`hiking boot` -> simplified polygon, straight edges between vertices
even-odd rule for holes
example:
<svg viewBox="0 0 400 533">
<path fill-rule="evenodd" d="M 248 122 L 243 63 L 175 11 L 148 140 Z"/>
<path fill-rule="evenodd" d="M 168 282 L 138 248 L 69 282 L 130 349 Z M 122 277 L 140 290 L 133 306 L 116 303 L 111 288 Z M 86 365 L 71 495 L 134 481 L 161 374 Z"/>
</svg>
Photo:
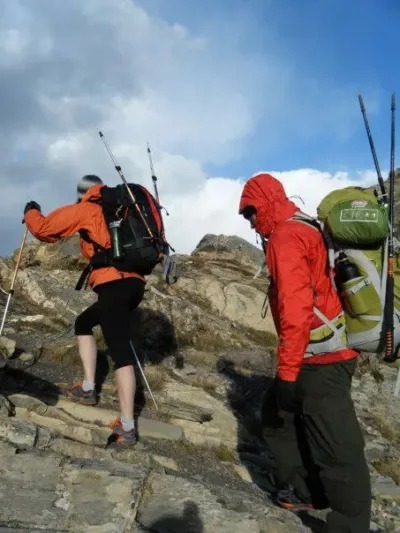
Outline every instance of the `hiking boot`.
<svg viewBox="0 0 400 533">
<path fill-rule="evenodd" d="M 275 497 L 274 502 L 278 505 L 288 510 L 295 511 L 302 511 L 313 510 L 314 508 L 313 503 L 305 501 L 301 498 L 293 487 L 291 487 L 286 489 L 280 490 Z"/>
<path fill-rule="evenodd" d="M 127 446 L 134 446 L 138 440 L 138 436 L 137 432 L 136 427 L 129 431 L 124 431 L 122 424 L 119 418 L 106 427 L 108 427 L 113 430 L 112 434 L 109 438 L 108 444 L 110 445 L 114 444 Z"/>
<path fill-rule="evenodd" d="M 82 381 L 71 385 L 67 392 L 67 396 L 71 399 L 80 403 L 84 405 L 97 405 L 97 395 L 95 390 L 84 391 L 82 387 L 83 383 Z"/>
</svg>

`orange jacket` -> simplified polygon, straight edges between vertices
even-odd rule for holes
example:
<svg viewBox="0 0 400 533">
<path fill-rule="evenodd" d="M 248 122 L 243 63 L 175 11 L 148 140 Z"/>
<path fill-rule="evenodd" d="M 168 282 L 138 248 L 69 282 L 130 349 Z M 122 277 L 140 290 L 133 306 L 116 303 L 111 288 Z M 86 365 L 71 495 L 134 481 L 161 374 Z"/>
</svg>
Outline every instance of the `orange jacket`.
<svg viewBox="0 0 400 533">
<path fill-rule="evenodd" d="M 356 357 L 359 353 L 350 349 L 345 349 L 326 354 L 321 354 L 305 359 L 304 355 L 310 339 L 310 331 L 322 325 L 321 321 L 313 312 L 314 304 L 328 319 L 332 319 L 342 311 L 342 304 L 331 282 L 327 268 L 327 251 L 321 234 L 308 225 L 298 221 L 287 221 L 300 209 L 287 198 L 282 184 L 269 174 L 258 174 L 247 182 L 244 188 L 240 202 L 240 213 L 246 206 L 254 206 L 257 211 L 256 231 L 269 238 L 267 246 L 266 259 L 271 278 L 271 285 L 269 289 L 269 298 L 271 311 L 279 337 L 278 356 L 278 377 L 288 381 L 296 380 L 302 364 L 328 364 Z"/>
<path fill-rule="evenodd" d="M 95 185 L 88 190 L 80 203 L 73 204 L 58 208 L 45 217 L 37 210 L 33 209 L 28 211 L 24 217 L 27 227 L 34 237 L 41 241 L 52 243 L 56 242 L 62 238 L 70 237 L 82 229 L 86 229 L 93 240 L 103 247 L 108 248 L 112 245 L 108 229 L 103 215 L 101 206 L 92 201 L 100 199 L 100 191 L 103 185 Z M 141 275 L 134 273 L 120 272 L 111 266 L 94 270 L 90 274 L 89 283 L 92 288 L 98 285 L 119 279 L 137 277 L 145 281 Z M 95 252 L 93 244 L 80 239 L 81 254 L 89 261 Z"/>
</svg>

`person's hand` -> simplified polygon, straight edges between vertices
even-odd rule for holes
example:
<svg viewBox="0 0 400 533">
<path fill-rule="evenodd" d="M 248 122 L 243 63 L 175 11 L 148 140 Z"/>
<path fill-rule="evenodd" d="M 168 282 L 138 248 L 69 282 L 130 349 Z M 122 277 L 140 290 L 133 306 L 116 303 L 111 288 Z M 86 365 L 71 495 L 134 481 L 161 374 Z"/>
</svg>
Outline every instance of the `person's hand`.
<svg viewBox="0 0 400 533">
<path fill-rule="evenodd" d="M 26 215 L 26 214 L 29 210 L 34 209 L 39 210 L 37 211 L 41 212 L 41 208 L 39 204 L 38 203 L 34 201 L 31 201 L 27 203 L 24 210 L 24 215 Z"/>
<path fill-rule="evenodd" d="M 282 380 L 278 377 L 276 387 L 277 385 L 277 395 L 278 405 L 279 409 L 289 412 L 295 412 L 298 407 L 298 403 L 296 393 L 296 382 Z"/>
</svg>

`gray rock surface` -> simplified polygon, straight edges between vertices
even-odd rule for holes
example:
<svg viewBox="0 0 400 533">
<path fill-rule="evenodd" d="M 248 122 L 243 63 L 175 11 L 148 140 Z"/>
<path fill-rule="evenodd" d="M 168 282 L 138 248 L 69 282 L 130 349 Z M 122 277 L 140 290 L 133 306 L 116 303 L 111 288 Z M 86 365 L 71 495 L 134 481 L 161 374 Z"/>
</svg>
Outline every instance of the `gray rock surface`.
<svg viewBox="0 0 400 533">
<path fill-rule="evenodd" d="M 63 460 L 59 457 L 38 455 L 32 452 L 17 455 L 12 447 L 0 445 L 0 452 L 2 460 L 2 476 L 1 497 L 2 505 L 1 520 L 9 526 L 59 531 L 90 532 L 100 531 L 119 532 L 132 530 L 139 499 L 147 474 L 147 469 L 139 465 L 130 465 L 116 461 L 76 460 Z"/>
<path fill-rule="evenodd" d="M 237 533 L 245 531 L 249 533 L 259 533 L 263 531 L 290 533 L 303 532 L 301 521 L 292 515 L 286 516 L 284 523 L 278 519 L 262 500 L 249 496 L 246 492 L 228 491 L 223 495 L 214 489 L 210 489 L 199 483 L 187 480 L 177 476 L 152 474 L 148 481 L 150 496 L 143 498 L 137 519 L 142 526 L 158 533 L 162 533 L 184 531 L 188 533 Z"/>
<path fill-rule="evenodd" d="M 0 353 L 3 357 L 7 358 L 13 355 L 15 351 L 16 345 L 16 341 L 3 336 L 1 337 L 0 338 Z"/>
<path fill-rule="evenodd" d="M 144 302 L 133 318 L 134 342 L 160 409 L 157 413 L 146 391 L 139 415 L 140 442 L 132 449 L 117 449 L 107 446 L 109 424 L 118 414 L 111 366 L 101 335 L 96 331 L 99 347 L 98 368 L 102 367 L 104 383 L 98 408 L 79 406 L 60 396 L 68 383 L 81 378 L 81 366 L 72 333 L 74 317 L 96 298 L 90 291 L 74 292 L 80 266 L 78 240 L 50 246 L 29 242 L 4 333 L 14 343 L 13 354 L 0 374 L 0 446 L 1 496 L 0 531 L 81 531 L 96 533 L 195 532 L 320 533 L 324 522 L 324 512 L 300 517 L 272 506 L 269 495 L 274 486 L 273 461 L 260 438 L 260 399 L 275 371 L 275 337 L 270 318 L 259 319 L 260 304 L 268 284 L 267 275 L 254 279 L 260 251 L 238 239 L 207 236 L 191 257 L 177 256 L 180 281 L 172 287 L 165 286 L 158 271 L 149 277 Z M 364 436 L 374 492 L 371 532 L 400 533 L 399 481 L 400 477 L 400 400 L 392 397 L 397 370 L 381 364 L 375 358 L 362 356 L 352 392 Z M 0 260 L 0 283 L 7 289 L 15 265 L 10 258 Z M 4 307 L 5 295 L 0 291 L 0 314 Z M 24 353 L 33 357 L 19 357 Z"/>
<path fill-rule="evenodd" d="M 203 252 L 217 252 L 215 253 L 225 252 L 233 254 L 240 253 L 242 258 L 247 257 L 251 260 L 257 262 L 263 259 L 263 253 L 262 249 L 237 236 L 231 236 L 206 234 L 197 245 L 192 255 Z"/>
</svg>

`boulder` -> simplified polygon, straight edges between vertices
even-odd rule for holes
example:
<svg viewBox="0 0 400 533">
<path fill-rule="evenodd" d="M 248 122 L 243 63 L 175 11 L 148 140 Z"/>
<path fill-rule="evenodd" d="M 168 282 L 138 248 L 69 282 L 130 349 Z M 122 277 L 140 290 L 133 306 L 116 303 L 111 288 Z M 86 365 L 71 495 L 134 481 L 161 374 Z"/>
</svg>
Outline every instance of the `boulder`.
<svg viewBox="0 0 400 533">
<path fill-rule="evenodd" d="M 191 255 L 210 253 L 213 252 L 216 254 L 223 253 L 234 254 L 236 259 L 245 258 L 256 263 L 263 260 L 264 256 L 263 251 L 242 238 L 235 236 L 231 236 L 207 234 L 200 241 Z"/>
<path fill-rule="evenodd" d="M 0 356 L 7 358 L 11 357 L 14 353 L 16 348 L 16 341 L 8 338 L 6 337 L 0 337 Z"/>
</svg>

